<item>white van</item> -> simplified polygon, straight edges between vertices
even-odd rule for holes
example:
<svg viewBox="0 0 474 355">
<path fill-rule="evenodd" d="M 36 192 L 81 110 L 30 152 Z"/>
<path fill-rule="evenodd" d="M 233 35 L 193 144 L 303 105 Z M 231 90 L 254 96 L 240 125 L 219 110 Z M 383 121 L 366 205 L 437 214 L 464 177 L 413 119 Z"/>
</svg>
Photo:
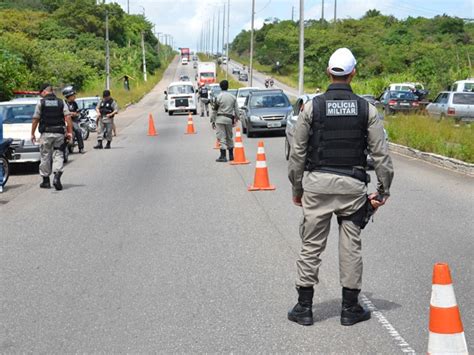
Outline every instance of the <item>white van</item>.
<svg viewBox="0 0 474 355">
<path fill-rule="evenodd" d="M 183 65 L 187 65 L 188 63 L 188 58 L 187 57 L 183 57 L 181 60 L 181 64 Z"/>
<path fill-rule="evenodd" d="M 472 78 L 468 78 L 467 80 L 463 80 L 457 81 L 452 85 L 452 87 L 451 91 L 458 92 L 474 92 L 474 79 Z"/>
<path fill-rule="evenodd" d="M 193 114 L 197 114 L 197 107 L 196 92 L 193 85 L 190 81 L 186 82 L 180 81 L 182 82 L 172 82 L 168 87 L 166 92 L 165 90 L 165 100 L 164 107 L 165 111 L 171 116 L 176 112 L 192 112 Z"/>
</svg>

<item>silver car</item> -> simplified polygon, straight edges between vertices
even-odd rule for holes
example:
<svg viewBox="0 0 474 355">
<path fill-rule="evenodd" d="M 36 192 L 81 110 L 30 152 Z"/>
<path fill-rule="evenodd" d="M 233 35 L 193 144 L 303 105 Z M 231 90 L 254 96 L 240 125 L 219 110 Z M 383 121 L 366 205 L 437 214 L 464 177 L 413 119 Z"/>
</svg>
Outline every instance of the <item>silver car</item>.
<svg viewBox="0 0 474 355">
<path fill-rule="evenodd" d="M 435 100 L 426 107 L 426 109 L 430 116 L 441 119 L 448 118 L 452 118 L 457 121 L 474 121 L 474 92 L 454 92 L 444 91 L 439 93 Z"/>
</svg>

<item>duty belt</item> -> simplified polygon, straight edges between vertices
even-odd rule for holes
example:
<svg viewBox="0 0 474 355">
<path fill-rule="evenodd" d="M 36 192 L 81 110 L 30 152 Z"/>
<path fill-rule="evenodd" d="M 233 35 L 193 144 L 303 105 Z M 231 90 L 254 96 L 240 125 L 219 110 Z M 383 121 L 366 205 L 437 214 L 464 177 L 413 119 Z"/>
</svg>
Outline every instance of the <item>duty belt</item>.
<svg viewBox="0 0 474 355">
<path fill-rule="evenodd" d="M 49 127 L 45 127 L 44 130 L 45 133 L 53 133 L 64 134 L 65 132 L 65 127 L 63 126 L 51 126 Z"/>
<path fill-rule="evenodd" d="M 234 119 L 234 115 L 230 114 L 222 113 L 217 113 L 217 116 L 222 116 L 232 119 Z"/>
<path fill-rule="evenodd" d="M 356 179 L 367 184 L 370 182 L 370 175 L 366 173 L 366 171 L 362 169 L 356 168 L 349 168 L 329 167 L 319 167 L 313 170 L 314 171 L 328 173 L 336 174 L 337 175 L 348 176 Z"/>
</svg>

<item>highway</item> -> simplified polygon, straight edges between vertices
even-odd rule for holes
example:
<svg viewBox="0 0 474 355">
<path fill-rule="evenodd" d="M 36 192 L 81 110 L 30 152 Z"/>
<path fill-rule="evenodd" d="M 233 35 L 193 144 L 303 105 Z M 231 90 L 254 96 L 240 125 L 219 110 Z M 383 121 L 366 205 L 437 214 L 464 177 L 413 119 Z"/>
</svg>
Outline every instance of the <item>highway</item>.
<svg viewBox="0 0 474 355">
<path fill-rule="evenodd" d="M 284 137 L 271 135 L 243 140 L 247 157 L 253 164 L 240 166 L 216 163 L 215 137 L 207 118 L 193 117 L 197 135 L 185 135 L 187 115 L 168 116 L 163 109 L 163 92 L 169 83 L 184 74 L 194 77 L 192 66 L 181 66 L 176 59 L 166 72 L 162 81 L 139 103 L 120 113 L 116 120 L 119 131 L 110 151 L 91 150 L 95 135 L 89 138 L 86 155 L 74 155 L 63 176 L 64 191 L 39 190 L 40 176 L 28 171 L 12 176 L 5 193 L 0 195 L 0 353 L 247 353 L 394 354 L 408 352 L 426 353 L 428 340 L 428 321 L 433 263 L 449 262 L 469 348 L 474 351 L 473 251 L 474 179 L 415 160 L 394 154 L 395 177 L 390 199 L 363 232 L 364 273 L 363 302 L 374 310 L 372 320 L 349 327 L 339 325 L 341 296 L 337 256 L 337 223 L 334 219 L 320 274 L 321 282 L 315 289 L 313 327 L 303 327 L 287 321 L 287 312 L 296 302 L 296 261 L 301 243 L 298 231 L 302 210 L 292 204 L 284 150 Z M 271 183 L 277 186 L 275 191 L 248 192 L 247 187 L 253 181 L 258 140 L 264 140 Z M 147 137 L 148 113 L 154 114 L 157 136 Z"/>
</svg>

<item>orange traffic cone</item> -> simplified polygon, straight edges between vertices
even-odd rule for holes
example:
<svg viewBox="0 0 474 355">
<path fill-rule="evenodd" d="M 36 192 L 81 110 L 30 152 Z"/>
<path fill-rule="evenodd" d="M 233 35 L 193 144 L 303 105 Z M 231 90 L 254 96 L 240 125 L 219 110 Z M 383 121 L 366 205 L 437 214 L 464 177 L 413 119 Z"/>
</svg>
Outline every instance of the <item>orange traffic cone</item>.
<svg viewBox="0 0 474 355">
<path fill-rule="evenodd" d="M 192 116 L 192 115 L 190 112 L 188 116 L 187 128 L 187 132 L 184 134 L 196 134 L 194 127 Z"/>
<path fill-rule="evenodd" d="M 258 148 L 256 166 L 254 181 L 253 185 L 248 188 L 248 191 L 265 190 L 275 190 L 275 186 L 270 185 L 266 160 L 263 141 L 258 142 Z"/>
<path fill-rule="evenodd" d="M 428 354 L 468 354 L 467 346 L 464 333 L 459 309 L 457 305 L 448 264 L 438 263 L 434 265 L 432 291 L 430 306 L 429 335 Z"/>
<path fill-rule="evenodd" d="M 246 158 L 243 144 L 241 134 L 240 128 L 238 126 L 236 129 L 236 136 L 234 150 L 234 160 L 230 162 L 231 165 L 235 165 L 248 164 L 250 163 Z"/>
<path fill-rule="evenodd" d="M 216 139 L 215 145 L 213 149 L 218 149 L 216 150 L 220 149 L 220 144 L 218 139 Z"/>
<path fill-rule="evenodd" d="M 149 123 L 148 132 L 148 136 L 156 136 L 157 134 L 154 124 L 154 122 L 152 114 L 150 112 L 149 117 Z"/>
</svg>

